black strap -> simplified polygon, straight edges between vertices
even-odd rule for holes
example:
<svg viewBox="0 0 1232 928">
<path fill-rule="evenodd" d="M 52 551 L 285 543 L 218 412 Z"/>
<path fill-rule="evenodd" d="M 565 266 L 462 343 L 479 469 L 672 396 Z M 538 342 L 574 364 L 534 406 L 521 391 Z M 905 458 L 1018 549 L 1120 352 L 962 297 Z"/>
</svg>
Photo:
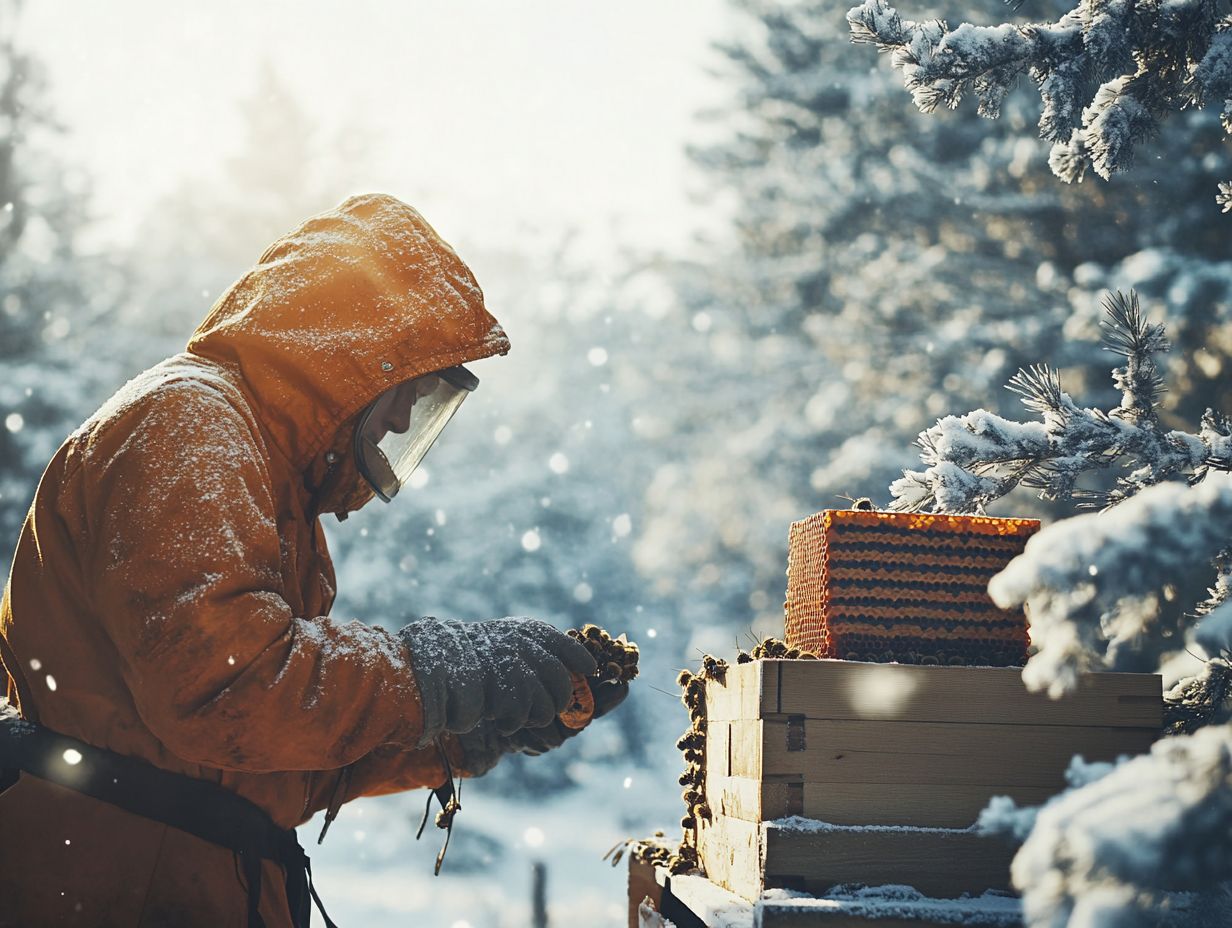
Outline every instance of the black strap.
<svg viewBox="0 0 1232 928">
<path fill-rule="evenodd" d="M 310 864 L 293 829 L 280 829 L 263 809 L 219 785 L 157 768 L 147 762 L 101 749 L 25 720 L 0 717 L 0 769 L 13 768 L 116 806 L 134 814 L 169 825 L 238 854 L 247 888 L 249 928 L 266 928 L 258 911 L 261 889 L 261 860 L 270 858 L 285 869 L 288 899 L 295 928 L 308 928 L 310 917 L 309 897 L 317 904 L 328 928 L 336 928 L 322 906 L 311 881 Z"/>
</svg>

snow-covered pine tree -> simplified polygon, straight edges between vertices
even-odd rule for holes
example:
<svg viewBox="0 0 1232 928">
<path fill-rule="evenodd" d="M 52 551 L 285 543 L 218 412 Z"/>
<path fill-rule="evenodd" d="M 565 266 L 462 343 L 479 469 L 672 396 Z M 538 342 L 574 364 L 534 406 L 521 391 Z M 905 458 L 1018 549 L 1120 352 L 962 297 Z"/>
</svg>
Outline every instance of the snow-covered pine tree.
<svg viewBox="0 0 1232 928">
<path fill-rule="evenodd" d="M 889 53 L 921 111 L 957 107 L 964 95 L 975 94 L 981 114 L 995 118 L 1018 79 L 1028 75 L 1037 86 L 1043 106 L 1039 121 L 1039 137 L 1053 144 L 1049 161 L 1055 174 L 1067 182 L 1080 181 L 1089 167 L 1104 179 L 1131 166 L 1139 143 L 1159 132 L 1162 120 L 1171 112 L 1207 106 L 1221 110 L 1225 130 L 1232 134 L 1232 17 L 1220 16 L 1221 0 L 1181 0 L 1165 3 L 1124 3 L 1082 0 L 1055 21 L 978 27 L 966 22 L 951 30 L 945 20 L 908 21 L 884 0 L 866 0 L 848 12 L 853 41 L 873 44 Z M 1232 212 L 1232 179 L 1218 183 L 1217 203 Z"/>
<path fill-rule="evenodd" d="M 1043 147 L 1020 134 L 1034 118 L 1035 101 L 1024 90 L 1005 99 L 1002 122 L 989 124 L 969 110 L 921 121 L 890 69 L 880 68 L 833 26 L 848 7 L 839 0 L 739 0 L 740 36 L 720 47 L 731 102 L 710 114 L 709 143 L 692 151 L 708 185 L 732 211 L 731 236 L 717 234 L 694 263 L 664 262 L 642 277 L 664 272 L 678 302 L 654 323 L 673 332 L 669 354 L 649 371 L 656 391 L 674 398 L 639 413 L 638 433 L 662 450 L 663 461 L 649 487 L 650 517 L 638 540 L 639 564 L 681 600 L 682 615 L 704 628 L 723 615 L 743 633 L 755 616 L 770 630 L 780 620 L 787 521 L 883 486 L 908 462 L 894 452 L 949 408 L 984 405 L 1014 371 L 1039 356 L 1053 357 L 1071 376 L 1104 391 L 1098 336 L 1070 337 L 1072 279 L 1077 267 L 1112 267 L 1144 247 L 1172 251 L 1185 261 L 1202 262 L 1222 254 L 1223 242 L 1201 222 L 1215 177 L 1232 173 L 1232 158 L 1210 154 L 1222 131 L 1215 117 L 1191 113 L 1174 121 L 1156 160 L 1144 164 L 1145 179 L 1066 187 L 1053 182 Z M 645 279 L 623 297 L 661 308 L 664 296 Z M 705 648 L 731 647 L 729 627 Z M 932 16 L 967 8 L 930 3 Z"/>
<path fill-rule="evenodd" d="M 18 0 L 0 0 L 0 538 L 0 575 L 7 576 L 10 549 L 43 467 L 71 428 L 116 385 L 116 373 L 99 341 L 124 283 L 112 266 L 79 250 L 78 237 L 86 223 L 87 178 L 66 163 L 53 151 L 64 135 L 47 101 L 47 79 L 40 61 L 24 46 L 20 28 L 23 3 Z"/>
<path fill-rule="evenodd" d="M 983 410 L 943 418 L 919 436 L 926 470 L 907 473 L 891 487 L 896 509 L 978 512 L 1020 486 L 1097 511 L 1049 525 L 990 585 L 990 595 L 1003 607 L 1027 606 L 1034 652 L 1023 674 L 1028 686 L 1059 695 L 1076 685 L 1079 671 L 1102 667 L 1154 669 L 1187 650 L 1203 650 L 1207 659 L 1199 673 L 1179 682 L 1165 697 L 1169 734 L 1149 755 L 1116 766 L 1074 767 L 1075 788 L 1035 811 L 998 801 L 982 817 L 984 826 L 1028 833 L 1012 871 L 1023 894 L 1030 926 L 1091 924 L 1092 912 L 1101 912 L 1101 925 L 1220 924 L 1231 914 L 1232 845 L 1227 808 L 1232 807 L 1232 732 L 1226 709 L 1232 671 L 1232 426 L 1225 414 L 1208 409 L 1197 431 L 1167 428 L 1157 411 L 1164 384 L 1158 360 L 1169 348 L 1163 327 L 1144 320 L 1135 294 L 1115 293 L 1106 298 L 1106 346 L 1124 360 L 1111 374 L 1121 400 L 1111 409 L 1079 406 L 1064 390 L 1058 372 L 1041 364 L 1022 370 L 1009 384 L 1037 419 L 1018 423 Z M 1111 470 L 1116 478 L 1091 488 L 1082 484 Z M 1124 815 L 1128 808 L 1153 810 L 1149 820 Z"/>
<path fill-rule="evenodd" d="M 1066 295 L 1069 311 L 1064 330 L 1067 337 L 1084 343 L 1097 340 L 1102 318 L 1104 295 L 1111 290 L 1134 291 L 1150 314 L 1165 320 L 1173 349 L 1156 359 L 1171 388 L 1160 398 L 1160 413 L 1171 421 L 1197 427 L 1206 408 L 1232 409 L 1232 272 L 1232 254 L 1187 253 L 1173 245 L 1146 248 L 1112 264 L 1085 263 L 1075 268 Z M 1089 395 L 1093 384 L 1078 381 L 1069 371 L 1066 378 L 1072 390 Z M 1205 225 L 1228 236 L 1232 231 L 1227 220 L 1213 219 Z"/>
<path fill-rule="evenodd" d="M 1172 679 L 1186 650 L 1206 651 L 1201 671 L 1181 679 L 1166 696 L 1170 735 L 1147 756 L 1119 765 L 1074 766 L 1071 790 L 1037 811 L 994 803 L 983 823 L 1028 835 L 1012 869 L 1031 925 L 1217 925 L 1232 920 L 1227 889 L 1232 860 L 1226 809 L 1232 796 L 1232 734 L 1226 721 L 1232 646 L 1228 540 L 1232 526 L 1226 416 L 1203 408 L 1227 409 L 1228 293 L 1218 209 L 1178 198 L 1170 222 L 1208 240 L 1196 253 L 1181 254 L 1176 231 L 1150 243 L 1126 233 L 1124 259 L 1095 256 L 1057 275 L 1071 310 L 1063 328 L 1069 338 L 1087 338 L 1099 324 L 1098 295 L 1104 287 L 1137 286 L 1173 327 L 1183 350 L 1166 354 L 1162 328 L 1144 322 L 1134 296 L 1112 297 L 1106 308 L 1110 346 L 1126 359 L 1113 375 L 1118 395 L 1112 403 L 1078 407 L 1051 368 L 1027 367 L 1011 383 L 1040 420 L 1014 423 L 983 410 L 942 419 L 920 436 L 927 470 L 906 474 L 893 486 L 896 507 L 978 511 L 1018 485 L 1059 500 L 1107 509 L 1049 525 L 989 588 L 1002 606 L 1028 605 L 1036 648 L 1024 676 L 1036 688 L 1063 692 L 1085 667 L 1163 669 Z M 1145 190 L 1171 180 L 1228 177 L 1227 154 L 1210 138 L 1212 116 L 1191 110 L 1176 115 L 1150 144 L 1142 141 L 1169 110 L 1227 98 L 1227 22 L 1216 23 L 1213 3 L 1128 6 L 1084 3 L 1052 24 L 949 29 L 942 21 L 906 23 L 886 4 L 871 0 L 848 14 L 856 36 L 890 49 L 921 109 L 956 105 L 965 92 L 974 91 L 985 115 L 993 116 L 1018 75 L 1030 71 L 1045 102 L 1040 136 L 1054 143 L 1050 164 L 1065 180 L 1079 180 L 1088 163 L 1104 178 L 1127 167 L 1137 144 L 1140 164 L 1133 174 Z M 1176 145 L 1179 123 L 1194 133 L 1189 144 Z M 1164 378 L 1176 388 L 1160 397 Z M 1188 163 L 1178 169 L 1168 149 Z"/>
</svg>

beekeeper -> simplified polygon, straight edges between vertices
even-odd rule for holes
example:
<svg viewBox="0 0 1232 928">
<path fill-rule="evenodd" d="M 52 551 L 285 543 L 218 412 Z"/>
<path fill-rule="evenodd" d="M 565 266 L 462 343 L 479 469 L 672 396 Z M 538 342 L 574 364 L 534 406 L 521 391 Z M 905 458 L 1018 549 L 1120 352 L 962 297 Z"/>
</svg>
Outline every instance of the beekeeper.
<svg viewBox="0 0 1232 928">
<path fill-rule="evenodd" d="M 472 623 L 423 619 L 395 633 L 365 622 L 329 618 L 336 582 L 319 517 L 352 513 L 373 498 L 392 499 L 478 380 L 463 364 L 509 351 L 509 343 L 468 268 L 414 209 L 386 195 L 354 197 L 276 242 L 218 301 L 183 352 L 131 380 L 63 444 L 48 466 L 20 535 L 0 610 L 0 647 L 10 716 L 0 734 L 0 926 L 307 926 L 311 877 L 293 829 L 321 809 L 355 798 L 446 783 L 450 772 L 480 775 L 511 749 L 544 750 L 561 742 L 556 716 L 570 700 L 572 673 L 589 674 L 595 664 L 585 648 L 546 623 L 521 618 Z M 613 686 L 599 711 L 620 702 L 625 688 Z"/>
</svg>

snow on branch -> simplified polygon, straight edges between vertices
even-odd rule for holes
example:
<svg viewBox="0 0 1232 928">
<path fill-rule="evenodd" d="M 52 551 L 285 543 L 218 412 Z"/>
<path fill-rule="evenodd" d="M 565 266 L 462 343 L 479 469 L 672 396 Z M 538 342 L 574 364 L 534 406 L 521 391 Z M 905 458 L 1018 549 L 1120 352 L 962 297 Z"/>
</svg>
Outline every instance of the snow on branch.
<svg viewBox="0 0 1232 928">
<path fill-rule="evenodd" d="M 1034 650 L 1022 677 L 1029 688 L 1058 696 L 1076 685 L 1079 672 L 1098 666 L 1095 656 L 1104 640 L 1109 654 L 1142 638 L 1157 615 L 1159 592 L 1212 563 L 1232 541 L 1232 474 L 1214 474 L 1195 487 L 1172 483 L 1152 487 L 1106 512 L 1082 515 L 1050 525 L 1029 541 L 1026 550 L 990 582 L 989 594 L 1001 608 L 1027 606 Z"/>
<path fill-rule="evenodd" d="M 873 44 L 890 54 L 917 106 L 927 114 L 942 105 L 955 109 L 966 94 L 975 93 L 980 114 L 995 119 L 1006 95 L 1022 76 L 1034 81 L 1042 101 L 1039 136 L 1053 145 L 1049 163 L 1054 173 L 1065 182 L 1081 181 L 1088 166 L 1104 179 L 1131 166 L 1136 143 L 1157 133 L 1165 115 L 1191 107 L 1222 106 L 1225 129 L 1232 134 L 1232 18 L 1217 18 L 1218 0 L 1170 0 L 1160 3 L 1134 3 L 1129 0 L 1083 0 L 1055 22 L 977 27 L 965 22 L 952 30 L 945 21 L 911 22 L 884 0 L 865 0 L 846 14 L 853 42 Z M 1217 199 L 1226 211 L 1232 211 L 1232 182 L 1221 184 Z"/>
<path fill-rule="evenodd" d="M 1043 364 L 1023 369 L 1008 384 L 1040 421 L 1019 423 L 983 410 L 943 418 L 918 437 L 924 471 L 908 471 L 891 485 L 892 510 L 976 513 L 1020 485 L 1035 490 L 1045 499 L 1076 499 L 1085 507 L 1106 508 L 1150 486 L 1182 476 L 1197 482 L 1210 470 L 1232 471 L 1232 429 L 1227 418 L 1209 409 L 1197 434 L 1163 428 L 1155 411 L 1163 385 L 1156 357 L 1169 349 L 1163 327 L 1144 320 L 1135 294 L 1114 293 L 1105 298 L 1105 346 L 1125 360 L 1111 372 L 1122 397 L 1118 407 L 1108 410 L 1078 406 L 1063 389 L 1058 374 Z M 1085 473 L 1109 468 L 1118 463 L 1125 471 L 1107 492 L 1080 489 L 1076 484 Z"/>
<path fill-rule="evenodd" d="M 1197 641 L 1220 664 L 1169 694 L 1170 731 L 1190 731 L 1210 721 L 1228 693 L 1227 661 L 1232 653 L 1232 617 L 1222 604 L 1232 599 L 1232 433 L 1227 417 L 1208 409 L 1197 434 L 1163 428 L 1156 410 L 1164 386 L 1157 360 L 1169 347 L 1163 328 L 1144 319 L 1135 295 L 1115 293 L 1105 299 L 1105 348 L 1124 359 L 1111 373 L 1121 399 L 1113 409 L 1081 407 L 1063 390 L 1058 373 L 1041 364 L 1020 371 L 1009 384 L 1039 421 L 1015 422 L 983 410 L 943 418 L 919 437 L 925 471 L 908 471 L 891 486 L 894 510 L 976 513 L 1020 484 L 1050 499 L 1066 499 L 1105 511 L 1072 518 L 1044 528 L 989 586 L 989 593 L 1002 608 L 1027 606 L 1034 650 L 1023 676 L 1029 687 L 1058 696 L 1074 685 L 1080 672 L 1115 660 L 1121 650 L 1139 645 L 1157 631 L 1163 601 L 1183 592 L 1190 616 L 1203 619 Z M 1116 467 L 1121 472 L 1109 490 L 1099 492 L 1077 486 L 1083 475 Z M 1198 603 L 1204 586 L 1210 586 L 1208 598 Z"/>
<path fill-rule="evenodd" d="M 1108 772 L 1047 802 L 1036 814 L 1031 832 L 1012 863 L 1012 880 L 1022 891 L 1027 925 L 1184 926 L 1228 924 L 1232 906 L 1227 883 L 1232 850 L 1232 730 L 1224 725 L 1157 742 L 1149 754 L 1104 767 Z M 1018 811 L 1006 807 L 990 810 L 1002 825 L 1011 826 Z"/>
</svg>

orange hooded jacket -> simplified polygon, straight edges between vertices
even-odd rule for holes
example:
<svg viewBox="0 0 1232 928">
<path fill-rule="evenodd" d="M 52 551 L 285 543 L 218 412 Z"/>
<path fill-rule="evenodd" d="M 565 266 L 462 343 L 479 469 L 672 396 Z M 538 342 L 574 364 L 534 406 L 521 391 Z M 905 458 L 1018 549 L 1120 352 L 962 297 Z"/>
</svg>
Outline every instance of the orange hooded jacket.
<svg viewBox="0 0 1232 928">
<path fill-rule="evenodd" d="M 385 389 L 420 374 L 508 351 L 509 344 L 469 270 L 416 211 L 387 195 L 354 197 L 282 238 L 219 300 L 183 352 L 131 380 L 63 444 L 45 472 L 22 530 L 0 609 L 0 650 L 8 697 L 25 717 L 85 742 L 224 786 L 259 805 L 283 828 L 299 825 L 328 803 L 343 766 L 354 765 L 345 799 L 443 783 L 445 776 L 435 749 L 416 749 L 423 727 L 411 656 L 398 638 L 378 626 L 330 619 L 336 582 L 318 516 L 353 509 L 369 500 L 351 460 L 350 433 L 357 415 Z M 0 797 L 0 926 L 225 926 L 245 924 L 246 894 L 230 850 L 25 774 Z M 260 912 L 269 928 L 290 926 L 281 869 L 265 861 Z"/>
</svg>

